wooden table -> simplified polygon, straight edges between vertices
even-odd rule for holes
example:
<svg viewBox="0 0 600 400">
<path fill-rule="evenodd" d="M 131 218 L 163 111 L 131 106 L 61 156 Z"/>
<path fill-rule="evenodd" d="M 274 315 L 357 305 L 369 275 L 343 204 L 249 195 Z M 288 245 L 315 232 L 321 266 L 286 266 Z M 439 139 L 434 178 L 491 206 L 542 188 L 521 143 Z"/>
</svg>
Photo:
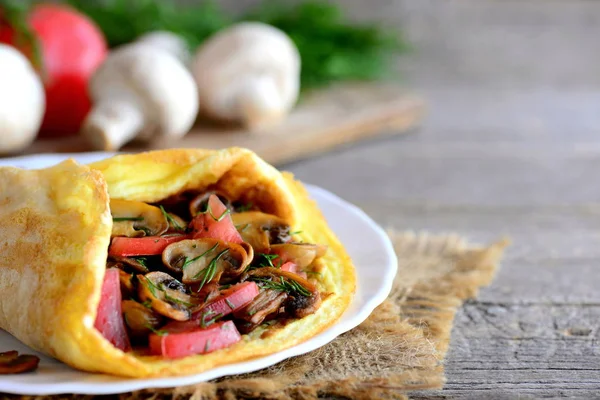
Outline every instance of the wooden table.
<svg viewBox="0 0 600 400">
<path fill-rule="evenodd" d="M 450 352 L 446 362 L 448 384 L 440 393 L 418 393 L 419 397 L 481 398 L 550 397 L 574 396 L 588 399 L 600 395 L 600 179 L 600 33 L 600 3 L 592 1 L 528 1 L 438 0 L 378 1 L 379 7 L 367 7 L 355 0 L 349 10 L 362 17 L 401 21 L 418 50 L 399 63 L 409 84 L 425 93 L 430 105 L 429 118 L 418 134 L 376 141 L 347 148 L 329 155 L 287 166 L 302 179 L 329 189 L 359 205 L 383 225 L 406 229 L 461 233 L 476 242 L 487 242 L 507 233 L 514 241 L 492 286 L 482 291 L 478 300 L 466 304 L 456 317 Z"/>
</svg>

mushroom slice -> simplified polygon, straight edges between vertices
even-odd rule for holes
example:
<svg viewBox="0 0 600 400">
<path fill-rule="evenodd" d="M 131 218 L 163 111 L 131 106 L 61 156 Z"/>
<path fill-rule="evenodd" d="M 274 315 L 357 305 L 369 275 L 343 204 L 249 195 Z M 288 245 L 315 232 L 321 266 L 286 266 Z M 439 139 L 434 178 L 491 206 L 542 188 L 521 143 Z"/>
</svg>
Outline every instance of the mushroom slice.
<svg viewBox="0 0 600 400">
<path fill-rule="evenodd" d="M 28 372 L 35 370 L 38 366 L 40 360 L 37 356 L 31 355 L 18 355 L 18 351 L 10 351 L 6 352 L 0 353 L 0 374 L 14 374 Z"/>
<path fill-rule="evenodd" d="M 306 268 L 316 259 L 324 255 L 327 250 L 327 246 L 305 243 L 292 242 L 288 243 L 271 245 L 270 253 L 278 255 L 281 260 L 290 261 L 296 264 L 299 269 Z"/>
<path fill-rule="evenodd" d="M 288 295 L 285 302 L 285 311 L 292 316 L 298 318 L 302 318 L 307 315 L 314 313 L 321 306 L 321 298 L 320 293 L 315 285 L 297 274 L 271 267 L 264 267 L 249 272 L 248 274 L 252 279 L 262 283 L 264 287 L 277 290 L 281 292 L 286 292 Z"/>
<path fill-rule="evenodd" d="M 151 310 L 151 309 L 133 300 L 124 300 L 122 303 L 122 309 L 125 322 L 132 336 L 137 338 L 144 337 L 160 326 L 162 322 L 162 318 Z"/>
<path fill-rule="evenodd" d="M 169 224 L 165 216 L 160 208 L 138 201 L 134 201 L 111 199 L 110 204 L 111 213 L 113 217 L 113 221 L 112 236 L 125 236 L 129 237 L 152 236 L 156 236 L 160 235 L 168 230 Z"/>
<path fill-rule="evenodd" d="M 145 263 L 144 259 L 139 259 L 127 257 L 115 256 L 109 256 L 109 260 L 115 262 L 115 266 L 121 269 L 126 266 L 130 267 L 134 270 L 139 273 L 145 273 L 149 272 L 149 270 Z"/>
<path fill-rule="evenodd" d="M 234 313 L 234 318 L 243 320 L 251 323 L 255 325 L 258 325 L 263 322 L 266 317 L 274 313 L 278 312 L 284 302 L 288 296 L 286 292 L 270 289 L 264 289 L 248 304 Z"/>
<path fill-rule="evenodd" d="M 233 223 L 245 242 L 249 243 L 257 252 L 267 252 L 271 244 L 285 243 L 291 239 L 289 234 L 290 228 L 286 221 L 274 215 L 264 213 L 257 211 L 248 211 L 250 212 L 235 213 L 231 215 Z"/>
<path fill-rule="evenodd" d="M 170 244 L 163 252 L 162 258 L 165 266 L 172 270 L 183 274 L 182 281 L 187 284 L 200 283 L 200 289 L 209 282 L 218 281 L 223 274 L 229 277 L 240 276 L 253 259 L 253 249 L 247 244 L 238 244 L 225 242 L 210 238 L 189 239 Z"/>
<path fill-rule="evenodd" d="M 206 211 L 208 206 L 208 200 L 210 196 L 214 194 L 218 196 L 219 200 L 229 209 L 233 208 L 230 200 L 222 193 L 217 191 L 208 191 L 197 196 L 190 202 L 189 206 L 190 216 L 194 217 Z"/>
<path fill-rule="evenodd" d="M 130 296 L 135 292 L 134 287 L 133 279 L 133 274 L 130 274 L 126 272 L 121 269 L 119 269 L 119 278 L 122 297 L 126 297 Z"/>
<path fill-rule="evenodd" d="M 142 302 L 148 302 L 152 309 L 163 316 L 179 321 L 185 321 L 189 319 L 191 314 L 190 310 L 200 303 L 199 299 L 191 296 L 187 293 L 184 285 L 166 273 L 157 271 L 149 273 L 145 275 L 138 275 L 138 279 L 140 283 L 138 286 L 138 296 Z"/>
</svg>

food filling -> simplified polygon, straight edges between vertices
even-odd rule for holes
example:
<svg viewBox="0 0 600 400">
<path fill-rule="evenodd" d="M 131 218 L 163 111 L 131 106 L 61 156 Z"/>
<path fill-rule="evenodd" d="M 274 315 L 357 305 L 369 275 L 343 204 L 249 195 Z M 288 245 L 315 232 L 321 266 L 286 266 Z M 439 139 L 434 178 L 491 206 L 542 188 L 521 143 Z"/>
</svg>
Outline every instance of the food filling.
<svg viewBox="0 0 600 400">
<path fill-rule="evenodd" d="M 155 204 L 122 200 L 111 200 L 110 205 L 113 221 L 111 241 L 95 326 L 109 342 L 121 350 L 172 358 L 207 353 L 230 346 L 241 340 L 241 336 L 259 328 L 269 330 L 292 319 L 299 319 L 315 312 L 321 303 L 321 295 L 313 279 L 316 260 L 326 254 L 326 246 L 298 241 L 289 224 L 277 216 L 263 212 L 252 205 L 233 201 L 217 191 L 209 191 L 202 193 L 182 193 Z"/>
</svg>

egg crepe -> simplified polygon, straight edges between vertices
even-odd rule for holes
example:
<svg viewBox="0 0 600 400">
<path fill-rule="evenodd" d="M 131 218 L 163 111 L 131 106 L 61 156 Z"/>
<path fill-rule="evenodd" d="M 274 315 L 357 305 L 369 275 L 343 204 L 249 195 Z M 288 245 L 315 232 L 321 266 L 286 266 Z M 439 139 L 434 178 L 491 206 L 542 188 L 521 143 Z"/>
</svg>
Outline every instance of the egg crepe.
<svg viewBox="0 0 600 400">
<path fill-rule="evenodd" d="M 179 149 L 118 156 L 88 165 L 69 160 L 47 169 L 26 170 L 10 167 L 0 169 L 0 327 L 31 347 L 80 370 L 133 377 L 170 376 L 199 373 L 219 366 L 271 354 L 305 341 L 335 323 L 350 303 L 355 289 L 355 273 L 351 260 L 301 183 L 290 174 L 280 172 L 246 149 L 230 148 L 218 151 Z M 302 241 L 322 243 L 328 246 L 327 254 L 318 260 L 320 272 L 315 278 L 323 296 L 322 306 L 314 313 L 268 332 L 254 331 L 232 346 L 212 353 L 173 360 L 121 351 L 115 347 L 94 328 L 113 224 L 108 199 L 118 199 L 156 202 L 183 191 L 204 189 L 211 185 L 235 198 L 243 198 L 258 205 L 263 210 L 283 218 L 297 230 Z"/>
</svg>

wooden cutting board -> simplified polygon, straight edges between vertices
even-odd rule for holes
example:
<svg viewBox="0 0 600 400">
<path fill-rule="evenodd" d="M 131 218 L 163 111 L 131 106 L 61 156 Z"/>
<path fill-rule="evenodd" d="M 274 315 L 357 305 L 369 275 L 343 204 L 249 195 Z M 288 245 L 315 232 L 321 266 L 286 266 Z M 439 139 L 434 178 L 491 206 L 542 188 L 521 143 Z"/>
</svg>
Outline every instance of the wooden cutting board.
<svg viewBox="0 0 600 400">
<path fill-rule="evenodd" d="M 233 146 L 245 147 L 254 151 L 268 162 L 275 164 L 281 164 L 312 156 L 340 145 L 383 134 L 390 135 L 405 133 L 419 124 L 425 112 L 424 100 L 393 84 L 344 84 L 313 92 L 305 97 L 282 123 L 269 131 L 260 133 L 250 133 L 235 127 L 211 124 L 199 122 L 185 137 L 177 141 L 158 140 L 147 144 L 134 143 L 126 146 L 122 151 L 133 152 L 155 149 L 174 148 L 221 148 Z M 80 137 L 55 140 L 37 140 L 25 153 L 30 154 L 57 152 L 79 152 L 91 150 Z"/>
</svg>

